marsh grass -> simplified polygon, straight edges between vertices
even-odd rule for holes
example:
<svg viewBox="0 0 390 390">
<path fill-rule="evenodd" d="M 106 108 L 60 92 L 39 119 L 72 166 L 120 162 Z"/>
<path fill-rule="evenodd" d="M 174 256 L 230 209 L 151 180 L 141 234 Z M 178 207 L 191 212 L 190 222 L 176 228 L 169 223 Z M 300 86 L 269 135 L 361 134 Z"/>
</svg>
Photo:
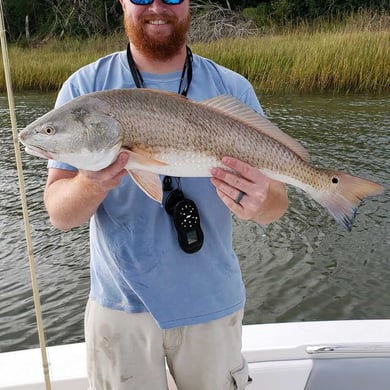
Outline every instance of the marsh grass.
<svg viewBox="0 0 390 390">
<path fill-rule="evenodd" d="M 125 45 L 125 40 L 121 35 L 108 38 L 98 38 L 87 40 L 79 40 L 75 39 L 67 40 L 53 40 L 37 44 L 30 47 L 23 47 L 13 44 L 9 46 L 9 55 L 14 90 L 44 90 L 46 91 L 59 89 L 62 84 L 74 71 L 104 55 L 117 50 L 121 50 Z M 5 84 L 3 71 L 1 68 L 0 77 L 0 89 L 5 90 Z"/>
<path fill-rule="evenodd" d="M 199 45 L 194 45 L 194 49 L 197 53 L 207 56 L 224 65 L 237 71 L 246 77 L 255 85 L 256 89 L 271 93 L 292 90 L 302 92 L 324 91 L 345 92 L 376 92 L 380 93 L 390 90 L 390 31 L 360 32 L 354 32 L 327 32 L 284 34 L 249 38 L 240 40 L 220 41 Z"/>
<path fill-rule="evenodd" d="M 257 90 L 269 93 L 277 93 L 285 91 L 311 92 L 316 91 L 332 91 L 337 93 L 360 92 L 382 93 L 390 90 L 390 33 L 388 29 L 372 31 L 307 31 L 303 29 L 280 34 L 256 36 L 243 39 L 224 39 L 208 43 L 195 43 L 191 45 L 194 52 L 214 60 L 221 64 L 242 74 L 252 82 Z M 79 40 L 51 41 L 32 47 L 9 46 L 9 51 L 14 90 L 57 90 L 71 73 L 86 64 L 111 52 L 124 49 L 127 43 L 122 35 L 115 35 L 108 38 L 99 38 L 88 40 Z M 4 91 L 5 85 L 3 72 L 0 71 L 0 89 Z"/>
</svg>

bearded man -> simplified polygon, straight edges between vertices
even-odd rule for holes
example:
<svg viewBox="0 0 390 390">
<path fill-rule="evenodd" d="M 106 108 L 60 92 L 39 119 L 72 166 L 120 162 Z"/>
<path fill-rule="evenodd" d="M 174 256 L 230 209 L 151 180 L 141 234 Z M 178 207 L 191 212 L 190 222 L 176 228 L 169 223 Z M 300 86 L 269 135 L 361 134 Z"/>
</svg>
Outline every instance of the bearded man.
<svg viewBox="0 0 390 390">
<path fill-rule="evenodd" d="M 238 260 L 232 248 L 232 231 L 231 212 L 240 218 L 266 224 L 278 219 L 287 209 L 287 197 L 284 185 L 266 178 L 256 169 L 227 155 L 223 160 L 228 169 L 212 169 L 213 178 L 179 178 L 161 177 L 164 193 L 164 207 L 151 200 L 134 183 L 125 168 L 129 155 L 122 152 L 113 164 L 99 172 L 83 171 L 58 161 L 50 160 L 45 194 L 45 203 L 52 225 L 65 231 L 86 222 L 90 221 L 91 287 L 85 318 L 85 331 L 89 390 L 163 390 L 167 390 L 166 364 L 179 390 L 219 390 L 244 389 L 248 381 L 247 364 L 241 354 L 241 336 L 245 291 Z M 181 94 L 198 101 L 225 94 L 234 96 L 261 114 L 262 110 L 251 85 L 246 79 L 208 59 L 193 54 L 186 44 L 190 20 L 189 0 L 121 0 L 126 33 L 129 39 L 127 50 L 111 54 L 78 70 L 64 84 L 57 98 L 57 107 L 80 95 L 102 90 L 126 88 L 145 88 L 160 89 Z M 181 231 L 173 221 L 172 212 L 183 201 L 193 205 L 200 221 L 193 232 Z"/>
</svg>

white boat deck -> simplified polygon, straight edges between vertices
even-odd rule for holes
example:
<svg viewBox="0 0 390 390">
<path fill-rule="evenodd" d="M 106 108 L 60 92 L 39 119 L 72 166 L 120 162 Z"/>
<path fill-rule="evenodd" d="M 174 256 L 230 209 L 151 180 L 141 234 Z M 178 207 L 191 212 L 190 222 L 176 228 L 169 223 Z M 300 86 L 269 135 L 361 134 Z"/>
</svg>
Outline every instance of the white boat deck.
<svg viewBox="0 0 390 390">
<path fill-rule="evenodd" d="M 253 325 L 244 326 L 243 337 L 243 353 L 248 361 L 253 382 L 248 386 L 248 390 L 390 390 L 390 320 L 362 320 L 355 321 L 304 322 L 296 323 Z M 0 390 L 45 390 L 40 351 L 39 348 L 0 354 Z M 87 390 L 84 343 L 48 347 L 49 368 L 53 390 Z M 170 389 L 176 389 L 170 377 Z"/>
</svg>

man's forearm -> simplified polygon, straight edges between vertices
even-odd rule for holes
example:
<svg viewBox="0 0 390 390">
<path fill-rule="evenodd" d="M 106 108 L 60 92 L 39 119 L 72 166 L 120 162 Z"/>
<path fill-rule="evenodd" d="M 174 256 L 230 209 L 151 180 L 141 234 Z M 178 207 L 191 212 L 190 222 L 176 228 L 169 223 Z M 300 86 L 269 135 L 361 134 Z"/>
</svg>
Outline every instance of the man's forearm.
<svg viewBox="0 0 390 390">
<path fill-rule="evenodd" d="M 96 210 L 99 205 L 107 195 L 107 191 L 99 191 L 97 187 L 92 183 L 88 183 L 86 178 L 79 174 L 74 175 L 76 176 L 63 178 L 47 184 L 44 199 L 46 208 L 53 226 L 57 228 L 65 231 L 80 225 L 89 220 Z"/>
</svg>

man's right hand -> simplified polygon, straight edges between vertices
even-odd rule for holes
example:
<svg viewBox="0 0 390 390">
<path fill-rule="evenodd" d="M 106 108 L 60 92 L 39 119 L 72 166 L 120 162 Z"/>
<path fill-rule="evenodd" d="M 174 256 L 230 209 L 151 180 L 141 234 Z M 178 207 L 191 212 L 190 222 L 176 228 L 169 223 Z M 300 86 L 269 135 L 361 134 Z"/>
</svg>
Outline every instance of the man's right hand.
<svg viewBox="0 0 390 390">
<path fill-rule="evenodd" d="M 107 192 L 112 189 L 116 188 L 120 184 L 122 177 L 128 173 L 124 168 L 127 163 L 129 158 L 129 154 L 125 152 L 121 152 L 116 161 L 107 167 L 99 171 L 79 170 L 79 174 L 83 176 L 90 185 L 95 185 L 97 191 Z"/>
<path fill-rule="evenodd" d="M 65 231 L 80 225 L 89 220 L 110 190 L 116 188 L 120 184 L 122 177 L 128 173 L 124 168 L 128 162 L 129 154 L 123 151 L 114 163 L 100 171 L 88 171 L 84 170 L 74 171 L 52 168 L 49 169 L 47 181 L 44 196 L 44 200 L 46 208 L 53 226 Z"/>
</svg>

